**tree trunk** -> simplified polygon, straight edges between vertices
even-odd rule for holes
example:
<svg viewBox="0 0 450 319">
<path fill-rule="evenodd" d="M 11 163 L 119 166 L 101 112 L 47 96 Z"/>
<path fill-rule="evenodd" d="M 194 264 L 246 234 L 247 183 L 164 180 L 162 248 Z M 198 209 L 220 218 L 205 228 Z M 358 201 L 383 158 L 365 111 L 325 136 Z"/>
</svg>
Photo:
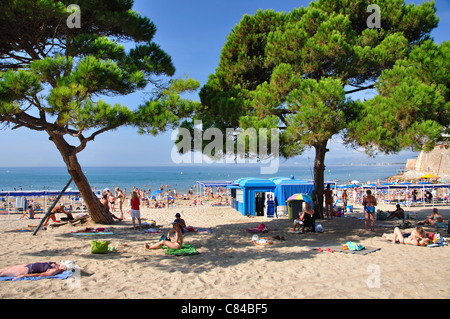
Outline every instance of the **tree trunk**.
<svg viewBox="0 0 450 319">
<path fill-rule="evenodd" d="M 54 143 L 62 156 L 67 167 L 68 171 L 81 194 L 87 207 L 88 212 L 93 221 L 100 224 L 112 224 L 113 222 L 112 215 L 101 203 L 97 197 L 93 192 L 87 179 L 84 174 L 76 156 L 76 153 L 73 151 L 74 147 L 67 143 L 61 135 L 48 132 L 50 138 Z"/>
<path fill-rule="evenodd" d="M 317 219 L 324 219 L 323 210 L 323 205 L 324 199 L 323 201 L 324 187 L 324 174 L 325 166 L 324 164 L 326 152 L 329 150 L 326 148 L 327 142 L 315 145 L 314 176 L 314 192 L 313 196 L 314 210 L 314 217 Z"/>
</svg>

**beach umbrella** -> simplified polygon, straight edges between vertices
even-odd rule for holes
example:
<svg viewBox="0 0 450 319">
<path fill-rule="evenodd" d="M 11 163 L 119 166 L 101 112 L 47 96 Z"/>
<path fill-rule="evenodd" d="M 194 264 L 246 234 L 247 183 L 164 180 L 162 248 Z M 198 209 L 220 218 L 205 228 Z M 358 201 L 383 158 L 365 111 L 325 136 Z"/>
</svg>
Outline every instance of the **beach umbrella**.
<svg viewBox="0 0 450 319">
<path fill-rule="evenodd" d="M 300 194 L 295 194 L 288 198 L 287 201 L 294 200 L 301 200 L 305 202 L 307 202 L 311 204 L 311 206 L 313 206 L 313 202 L 311 196 L 306 194 L 298 193 Z"/>
<path fill-rule="evenodd" d="M 162 191 L 160 190 L 156 190 L 152 192 L 151 195 L 152 196 L 162 193 Z"/>
<path fill-rule="evenodd" d="M 440 178 L 439 176 L 431 174 L 427 173 L 429 174 L 426 174 L 420 177 L 421 178 Z"/>
</svg>

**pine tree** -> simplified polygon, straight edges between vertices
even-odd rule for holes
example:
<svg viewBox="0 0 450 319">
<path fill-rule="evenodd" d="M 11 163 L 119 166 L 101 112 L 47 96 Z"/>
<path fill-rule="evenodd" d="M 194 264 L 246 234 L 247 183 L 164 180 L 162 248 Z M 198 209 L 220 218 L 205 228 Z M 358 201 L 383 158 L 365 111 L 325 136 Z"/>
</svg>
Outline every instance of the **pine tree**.
<svg viewBox="0 0 450 319">
<path fill-rule="evenodd" d="M 381 28 L 369 28 L 368 20 L 370 15 L 367 10 L 372 1 L 364 0 L 317 0 L 310 3 L 308 7 L 297 8 L 288 13 L 279 13 L 272 10 L 258 11 L 253 15 L 245 15 L 229 35 L 221 53 L 220 61 L 215 73 L 202 88 L 200 94 L 202 105 L 196 112 L 196 119 L 203 121 L 203 129 L 210 127 L 258 127 L 262 121 L 281 130 L 280 143 L 280 156 L 289 157 L 300 154 L 306 147 L 315 149 L 314 173 L 315 189 L 317 193 L 315 209 L 317 217 L 322 217 L 325 159 L 328 143 L 334 136 L 345 135 L 348 125 L 357 119 L 364 106 L 359 100 L 355 101 L 350 98 L 351 93 L 372 89 L 382 72 L 393 67 L 397 60 L 406 58 L 411 49 L 429 38 L 429 33 L 437 24 L 434 2 L 417 5 L 406 5 L 403 0 L 384 0 L 376 1 L 381 11 L 379 15 Z"/>
<path fill-rule="evenodd" d="M 77 154 L 100 134 L 125 125 L 138 127 L 140 132 L 157 133 L 179 125 L 180 119 L 190 114 L 196 103 L 182 99 L 179 94 L 187 90 L 194 90 L 199 87 L 199 82 L 189 79 L 171 80 L 175 70 L 170 57 L 152 40 L 157 28 L 149 18 L 141 16 L 132 10 L 133 0 L 76 1 L 78 7 L 71 5 L 74 1 L 30 0 L 5 0 L 0 3 L 0 98 L 0 121 L 13 129 L 24 127 L 34 130 L 46 132 L 59 151 L 73 180 L 85 201 L 90 215 L 95 223 L 112 223 L 112 217 L 105 210 L 93 193 L 77 159 Z M 154 93 L 151 99 L 134 110 L 124 105 L 107 103 L 104 98 L 110 96 L 126 95 L 149 87 L 153 87 Z"/>
</svg>

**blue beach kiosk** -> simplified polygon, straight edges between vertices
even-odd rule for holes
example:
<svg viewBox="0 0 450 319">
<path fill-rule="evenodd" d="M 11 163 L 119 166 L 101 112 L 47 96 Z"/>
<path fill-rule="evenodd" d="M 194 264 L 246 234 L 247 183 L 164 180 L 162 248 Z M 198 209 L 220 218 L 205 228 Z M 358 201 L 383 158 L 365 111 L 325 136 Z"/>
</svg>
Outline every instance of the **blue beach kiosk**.
<svg viewBox="0 0 450 319">
<path fill-rule="evenodd" d="M 264 214 L 264 204 L 266 193 L 274 193 L 275 187 L 275 183 L 270 180 L 258 178 L 250 178 L 242 178 L 235 181 L 226 187 L 231 189 L 232 202 L 231 203 L 232 207 L 238 211 L 243 215 L 249 215 L 256 216 Z"/>
<path fill-rule="evenodd" d="M 311 195 L 314 188 L 314 182 L 282 177 L 269 179 L 265 179 L 248 177 L 239 179 L 227 186 L 231 191 L 231 198 L 232 196 L 231 206 L 243 215 L 274 217 L 276 210 L 279 216 L 287 216 L 287 200 L 292 194 L 301 193 Z"/>
</svg>

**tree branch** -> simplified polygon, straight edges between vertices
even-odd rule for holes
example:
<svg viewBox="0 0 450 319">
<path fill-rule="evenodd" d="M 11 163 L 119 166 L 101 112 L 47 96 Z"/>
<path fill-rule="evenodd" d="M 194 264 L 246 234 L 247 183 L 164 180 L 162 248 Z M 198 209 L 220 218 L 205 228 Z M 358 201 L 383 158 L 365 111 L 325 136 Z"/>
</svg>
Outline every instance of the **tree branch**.
<svg viewBox="0 0 450 319">
<path fill-rule="evenodd" d="M 373 84 L 365 87 L 357 87 L 359 88 L 352 90 L 343 92 L 346 94 L 349 94 L 361 91 L 368 89 L 371 89 L 375 88 L 375 85 Z M 352 86 L 356 87 L 358 86 L 353 85 Z"/>
</svg>

